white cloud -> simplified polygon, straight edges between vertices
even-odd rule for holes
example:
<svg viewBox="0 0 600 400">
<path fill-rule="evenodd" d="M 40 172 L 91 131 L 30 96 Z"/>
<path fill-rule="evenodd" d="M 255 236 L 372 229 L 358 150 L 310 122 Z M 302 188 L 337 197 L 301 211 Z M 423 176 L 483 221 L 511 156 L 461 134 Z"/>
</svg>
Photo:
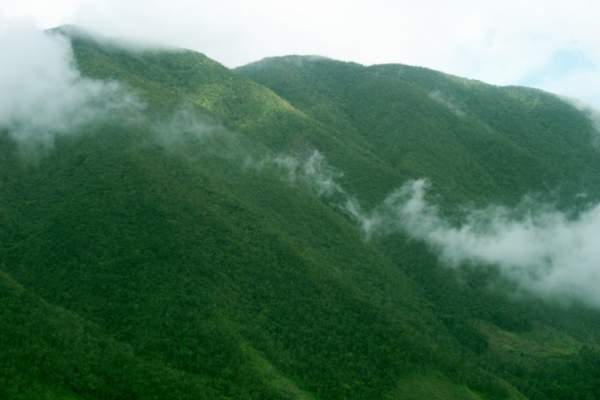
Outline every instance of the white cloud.
<svg viewBox="0 0 600 400">
<path fill-rule="evenodd" d="M 547 206 L 530 202 L 519 209 L 509 209 L 498 206 L 470 210 L 461 223 L 453 224 L 443 217 L 438 208 L 426 199 L 427 184 L 426 180 L 415 180 L 406 184 L 388 196 L 381 205 L 369 212 L 363 212 L 355 202 L 348 202 L 347 210 L 359 221 L 367 237 L 396 232 L 402 232 L 431 246 L 440 255 L 441 262 L 454 267 L 468 262 L 479 266 L 494 265 L 507 278 L 519 284 L 522 289 L 553 300 L 577 300 L 596 307 L 600 307 L 600 219 L 600 203 L 576 215 L 570 215 Z"/>
<path fill-rule="evenodd" d="M 480 268 L 495 266 L 504 277 L 519 285 L 520 289 L 547 299 L 564 302 L 576 300 L 595 307 L 600 307 L 600 205 L 596 204 L 578 213 L 565 213 L 532 198 L 525 197 L 522 204 L 512 209 L 494 205 L 484 208 L 463 210 L 465 216 L 459 221 L 452 222 L 444 216 L 436 205 L 427 200 L 428 181 L 423 179 L 410 181 L 391 193 L 377 206 L 371 210 L 364 210 L 356 198 L 344 189 L 338 181 L 343 175 L 328 164 L 324 156 L 317 150 L 304 157 L 281 155 L 263 160 L 258 167 L 276 166 L 285 173 L 289 182 L 302 184 L 312 189 L 330 203 L 347 213 L 359 226 L 368 241 L 378 236 L 402 233 L 413 239 L 426 243 L 438 255 L 442 264 L 451 267 L 471 264 Z"/>
<path fill-rule="evenodd" d="M 115 83 L 96 81 L 81 77 L 74 63 L 69 41 L 59 35 L 45 33 L 26 23 L 18 23 L 14 24 L 2 23 L 0 27 L 0 52 L 2 59 L 0 70 L 0 129 L 4 129 L 20 146 L 52 147 L 56 136 L 75 132 L 77 128 L 97 117 L 109 117 L 115 111 L 138 104 Z"/>
<path fill-rule="evenodd" d="M 63 1 L 53 3 L 28 1 L 0 6 L 0 16 L 29 16 L 39 24 L 75 22 L 110 35 L 121 35 L 193 48 L 233 66 L 271 55 L 294 53 L 317 54 L 365 63 L 399 62 L 423 65 L 457 74 L 503 84 L 520 82 L 538 71 L 547 70 L 559 50 L 570 49 L 583 53 L 590 64 L 583 69 L 572 69 L 538 82 L 540 86 L 599 105 L 600 66 L 600 26 L 595 19 L 600 13 L 600 3 L 583 0 L 574 0 L 568 3 L 534 0 L 525 4 L 516 0 L 490 4 L 465 0 L 442 5 L 431 0 L 416 4 L 408 1 L 332 2 L 305 1 L 292 3 L 258 0 L 252 3 L 224 0 L 217 5 L 208 1 L 174 0 L 167 3 L 159 1 Z M 600 204 L 573 217 L 545 206 L 540 211 L 522 214 L 498 206 L 470 211 L 461 225 L 452 224 L 425 198 L 425 181 L 415 181 L 394 192 L 377 209 L 366 211 L 336 183 L 337 173 L 329 168 L 318 152 L 305 159 L 277 158 L 271 161 L 294 177 L 311 183 L 318 193 L 333 199 L 357 221 L 367 235 L 402 231 L 431 245 L 445 263 L 455 265 L 466 262 L 498 266 L 504 275 L 531 291 L 543 296 L 579 299 L 600 307 L 600 245 Z M 82 78 L 73 67 L 69 44 L 30 29 L 9 27 L 1 21 L 0 52 L 4 55 L 0 73 L 0 121 L 17 140 L 66 130 L 98 111 L 95 99 L 114 92 L 114 87 Z"/>
<path fill-rule="evenodd" d="M 449 110 L 457 116 L 461 117 L 465 115 L 464 111 L 460 107 L 455 101 L 440 91 L 438 90 L 434 90 L 429 93 L 429 97 L 448 108 Z"/>
<path fill-rule="evenodd" d="M 250 159 L 245 160 L 247 168 L 254 168 L 260 170 L 266 167 L 274 167 L 283 173 L 290 184 L 295 185 L 299 184 L 311 188 L 317 195 L 329 198 L 338 197 L 347 198 L 347 193 L 337 181 L 344 174 L 330 166 L 325 157 L 317 150 L 307 151 L 304 155 L 298 155 L 280 154 L 263 157 L 260 161 L 256 162 Z"/>
<path fill-rule="evenodd" d="M 302 2 L 259 0 L 248 2 L 240 0 L 226 0 L 216 3 L 205 0 L 175 0 L 167 2 L 152 0 L 119 1 L 115 0 L 59 0 L 51 2 L 27 0 L 0 5 L 0 15 L 25 15 L 46 26 L 68 22 L 84 25 L 107 34 L 141 38 L 194 49 L 205 53 L 229 66 L 236 66 L 268 56 L 288 54 L 320 54 L 344 60 L 351 60 L 367 64 L 395 62 L 420 65 L 497 84 L 527 84 L 531 74 L 548 67 L 558 50 L 571 49 L 583 52 L 588 58 L 600 66 L 600 25 L 596 22 L 600 11 L 600 3 L 588 0 L 575 0 L 568 2 L 534 0 L 526 2 L 511 0 L 498 3 L 469 0 L 446 2 L 427 0 L 416 3 L 408 0 L 328 1 L 307 0 Z M 600 72 L 597 68 L 585 78 L 565 76 L 537 86 L 584 99 L 600 106 L 600 100 L 583 85 L 570 86 L 568 82 L 592 81 L 591 88 L 600 86 Z"/>
</svg>

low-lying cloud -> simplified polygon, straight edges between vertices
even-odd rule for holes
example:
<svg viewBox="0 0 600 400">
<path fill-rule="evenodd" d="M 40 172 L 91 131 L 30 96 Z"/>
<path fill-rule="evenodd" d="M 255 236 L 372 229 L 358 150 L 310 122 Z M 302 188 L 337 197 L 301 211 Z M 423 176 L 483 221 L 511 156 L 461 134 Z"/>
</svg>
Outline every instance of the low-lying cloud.
<svg viewBox="0 0 600 400">
<path fill-rule="evenodd" d="M 231 135 L 225 128 L 206 117 L 200 115 L 198 111 L 193 109 L 192 106 L 183 106 L 174 112 L 170 117 L 157 121 L 153 122 L 153 129 L 156 134 L 156 139 L 158 143 L 168 149 L 172 148 L 177 145 L 184 145 L 191 142 L 205 142 L 212 137 L 218 134 Z"/>
<path fill-rule="evenodd" d="M 434 100 L 443 105 L 447 108 L 458 117 L 463 117 L 465 114 L 463 110 L 457 105 L 455 101 L 453 101 L 447 96 L 438 90 L 434 90 L 429 93 L 429 97 Z"/>
<path fill-rule="evenodd" d="M 269 161 L 283 170 L 289 182 L 300 183 L 311 188 L 326 200 L 338 207 L 357 223 L 367 240 L 390 234 L 401 233 L 427 244 L 439 257 L 442 264 L 453 268 L 468 264 L 481 268 L 496 267 L 502 276 L 517 284 L 521 290 L 552 300 L 567 301 L 578 301 L 600 308 L 600 203 L 577 213 L 564 212 L 526 197 L 518 207 L 489 206 L 484 208 L 462 210 L 460 221 L 452 221 L 440 211 L 440 207 L 428 200 L 427 193 L 430 186 L 426 179 L 411 180 L 392 192 L 378 205 L 370 210 L 364 210 L 357 199 L 345 190 L 337 181 L 343 174 L 329 165 L 322 153 L 315 151 L 306 157 L 278 156 Z"/>
<path fill-rule="evenodd" d="M 68 39 L 57 33 L 44 32 L 26 24 L 5 23 L 0 25 L 0 54 L 2 54 L 2 64 L 0 71 L 0 129 L 5 131 L 22 147 L 32 146 L 50 149 L 58 136 L 73 133 L 86 124 L 99 118 L 106 118 L 127 109 L 140 107 L 139 103 L 116 82 L 98 81 L 82 77 L 76 68 L 70 43 Z"/>
<path fill-rule="evenodd" d="M 301 184 L 309 187 L 315 191 L 319 196 L 330 197 L 336 195 L 347 195 L 344 189 L 335 181 L 344 175 L 329 165 L 324 156 L 317 150 L 312 150 L 304 156 L 296 156 L 280 154 L 275 156 L 265 158 L 257 165 L 261 167 L 268 165 L 274 166 L 283 171 L 289 183 L 294 184 Z"/>
<path fill-rule="evenodd" d="M 160 144 L 170 147 L 193 140 L 220 144 L 215 149 L 255 168 L 275 167 L 290 184 L 306 186 L 339 208 L 358 223 L 367 240 L 382 235 L 401 233 L 426 243 L 438 254 L 442 263 L 454 267 L 465 264 L 497 267 L 502 275 L 520 285 L 523 289 L 547 298 L 575 299 L 600 308 L 600 242 L 600 203 L 578 213 L 565 213 L 548 206 L 525 207 L 514 209 L 498 206 L 467 210 L 463 219 L 457 223 L 446 218 L 437 206 L 427 199 L 427 180 L 416 180 L 407 183 L 387 196 L 380 205 L 370 210 L 364 210 L 357 199 L 339 184 L 342 173 L 331 166 L 320 151 L 308 151 L 304 156 L 272 155 L 255 162 L 242 148 L 242 140 L 214 123 L 199 117 L 196 111 L 184 109 L 166 123 L 152 125 Z M 4 58 L 0 70 L 0 131 L 4 131 L 21 146 L 53 147 L 57 136 L 78 133 L 84 125 L 100 118 L 113 118 L 118 111 L 140 108 L 140 104 L 117 83 L 91 80 L 80 75 L 75 65 L 69 41 L 60 35 L 41 32 L 26 25 L 4 25 L 0 30 L 0 50 Z M 441 95 L 431 94 L 455 112 L 459 111 Z"/>
<path fill-rule="evenodd" d="M 592 138 L 592 143 L 595 147 L 600 148 L 600 111 L 593 106 L 583 101 L 574 98 L 563 96 L 559 96 L 562 100 L 568 103 L 587 116 L 591 124 L 593 129 Z"/>
<path fill-rule="evenodd" d="M 502 275 L 519 284 L 521 288 L 547 298 L 560 299 L 576 299 L 595 306 L 600 306 L 600 293 L 597 288 L 600 283 L 600 203 L 574 216 L 548 206 L 528 204 L 519 209 L 510 209 L 498 206 L 470 210 L 459 224 L 454 224 L 444 217 L 437 206 L 426 200 L 426 193 L 429 185 L 426 180 L 416 180 L 407 183 L 399 189 L 393 192 L 375 210 L 365 213 L 355 204 L 347 208 L 361 226 L 366 236 L 401 232 L 426 243 L 439 254 L 440 259 L 444 264 L 455 267 L 466 263 L 481 266 L 496 265 Z"/>
</svg>

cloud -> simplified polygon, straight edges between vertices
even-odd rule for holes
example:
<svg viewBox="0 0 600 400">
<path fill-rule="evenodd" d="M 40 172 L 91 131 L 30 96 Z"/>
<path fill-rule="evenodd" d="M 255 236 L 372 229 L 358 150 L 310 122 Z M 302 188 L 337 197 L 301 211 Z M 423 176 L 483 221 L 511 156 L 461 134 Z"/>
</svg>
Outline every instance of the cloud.
<svg viewBox="0 0 600 400">
<path fill-rule="evenodd" d="M 21 148 L 51 148 L 58 136 L 78 133 L 85 124 L 100 118 L 112 118 L 126 110 L 140 107 L 140 103 L 115 82 L 95 81 L 81 76 L 75 65 L 69 40 L 61 35 L 41 31 L 26 23 L 2 23 L 0 27 L 0 54 L 2 54 L 2 65 L 0 72 L 0 128 L 8 132 Z"/>
<path fill-rule="evenodd" d="M 536 1 L 523 5 L 518 13 L 504 4 L 485 7 L 464 0 L 439 13 L 431 13 L 431 4 L 405 6 L 379 1 L 371 5 L 353 6 L 340 15 L 341 3 L 331 2 L 319 8 L 313 3 L 290 7 L 263 0 L 251 6 L 228 0 L 219 8 L 181 0 L 164 5 L 160 2 L 114 2 L 82 3 L 74 18 L 110 34 L 168 40 L 171 44 L 205 50 L 231 65 L 278 53 L 319 53 L 338 58 L 369 62 L 405 61 L 500 83 L 513 83 L 555 61 L 557 49 L 574 48 L 585 55 L 585 68 L 568 68 L 537 84 L 560 92 L 572 88 L 571 96 L 589 98 L 597 95 L 583 91 L 600 85 L 595 69 L 600 60 L 594 16 L 600 7 L 594 3 L 578 0 L 565 6 Z M 393 192 L 377 207 L 368 211 L 338 183 L 342 174 L 330 166 L 319 151 L 311 151 L 304 156 L 274 155 L 254 165 L 279 169 L 290 183 L 305 185 L 344 211 L 358 223 L 367 238 L 399 232 L 426 243 L 439 254 L 442 263 L 453 266 L 469 263 L 481 266 L 496 266 L 504 276 L 520 284 L 522 288 L 544 297 L 577 299 L 600 307 L 600 251 L 596 238 L 600 236 L 600 204 L 575 214 L 565 213 L 544 205 L 513 210 L 497 206 L 469 210 L 461 223 L 450 222 L 427 197 L 427 183 L 423 180 L 412 181 Z M 0 51 L 4 58 L 0 70 L 0 126 L 19 143 L 35 143 L 43 147 L 51 147 L 58 136 L 71 134 L 95 118 L 111 116 L 115 110 L 122 109 L 125 92 L 115 83 L 94 81 L 81 76 L 75 67 L 69 42 L 60 36 L 44 34 L 28 25 L 0 23 Z M 160 137 L 164 140 L 178 141 L 229 137 L 213 133 L 220 130 L 201 119 L 194 119 L 184 112 L 156 131 L 172 134 Z M 379 21 L 364 32 L 355 28 L 370 20 Z M 587 9 L 577 24 L 572 10 Z M 546 18 L 530 18 L 543 12 Z"/>
<path fill-rule="evenodd" d="M 246 136 L 230 130 L 217 121 L 190 104 L 182 104 L 177 109 L 167 116 L 161 114 L 159 118 L 148 117 L 146 121 L 152 145 L 158 145 L 166 151 L 189 160 L 197 160 L 201 158 L 210 157 L 230 161 L 229 165 L 245 169 L 252 167 L 260 168 L 255 160 L 261 159 L 266 160 L 264 156 L 260 156 L 264 151 L 259 144 L 253 142 Z"/>
<path fill-rule="evenodd" d="M 58 0 L 51 3 L 26 0 L 0 5 L 0 15 L 26 15 L 46 26 L 68 23 L 79 24 L 112 35 L 140 38 L 201 51 L 229 66 L 237 66 L 268 56 L 291 54 L 319 54 L 342 60 L 351 60 L 366 64 L 394 62 L 425 66 L 450 73 L 500 84 L 527 84 L 580 98 L 599 106 L 600 98 L 588 88 L 600 86 L 600 45 L 597 40 L 600 33 L 597 17 L 600 13 L 600 4 L 590 0 L 574 0 L 568 3 L 537 0 L 525 2 L 514 0 L 497 3 L 460 0 L 450 3 L 428 0 L 419 2 L 380 0 L 347 2 L 336 0 L 325 2 L 312 0 L 296 3 L 271 0 L 257 0 L 250 3 L 240 0 L 223 0 L 218 7 L 206 0 L 174 0 L 169 2 L 133 0 L 125 2 L 114 0 Z M 586 69 L 556 69 L 568 58 L 579 52 L 589 63 Z M 556 71 L 552 79 L 532 80 L 540 71 Z"/>
<path fill-rule="evenodd" d="M 576 98 L 565 96 L 560 96 L 562 100 L 568 103 L 587 116 L 593 128 L 593 132 L 591 140 L 594 147 L 600 148 L 600 111 L 595 107 L 584 101 L 582 101 Z"/>
<path fill-rule="evenodd" d="M 366 240 L 397 233 L 425 243 L 438 255 L 442 265 L 455 268 L 466 264 L 481 268 L 496 267 L 503 277 L 517 284 L 521 290 L 549 300 L 582 302 L 600 308 L 600 293 L 597 289 L 600 283 L 600 203 L 579 212 L 563 212 L 532 197 L 525 197 L 519 205 L 513 208 L 493 205 L 483 208 L 461 209 L 462 218 L 458 222 L 445 217 L 438 206 L 428 200 L 429 182 L 424 179 L 412 180 L 393 191 L 378 205 L 370 210 L 365 210 L 356 198 L 337 181 L 344 175 L 331 166 L 319 151 L 315 150 L 303 156 L 280 155 L 262 160 L 261 167 L 269 166 L 279 168 L 288 182 L 309 188 L 329 203 L 337 207 L 357 223 Z"/>
<path fill-rule="evenodd" d="M 434 90 L 429 93 L 429 97 L 434 100 L 448 108 L 454 114 L 459 117 L 463 117 L 465 114 L 463 110 L 457 105 L 455 101 L 452 101 L 449 97 L 445 95 L 439 90 Z"/>
<path fill-rule="evenodd" d="M 336 179 L 341 178 L 343 174 L 333 169 L 327 162 L 324 156 L 318 150 L 314 150 L 308 157 L 300 158 L 287 155 L 278 155 L 268 161 L 280 168 L 284 170 L 290 183 L 301 183 L 306 184 L 314 189 L 319 196 L 331 196 L 337 194 L 346 194 L 340 185 L 336 183 Z"/>
<path fill-rule="evenodd" d="M 319 196 L 330 199 L 346 198 L 349 195 L 337 181 L 339 179 L 343 177 L 343 173 L 332 167 L 320 151 L 314 149 L 306 151 L 302 154 L 290 155 L 292 154 L 279 154 L 263 156 L 259 161 L 254 161 L 246 157 L 246 167 L 261 170 L 268 168 L 277 170 L 289 184 L 307 187 Z"/>
<path fill-rule="evenodd" d="M 360 224 L 367 237 L 402 232 L 410 237 L 427 243 L 439 256 L 442 263 L 454 267 L 467 263 L 482 267 L 492 265 L 497 267 L 502 275 L 520 285 L 522 289 L 549 299 L 577 300 L 600 308 L 600 293 L 597 289 L 600 283 L 600 203 L 577 214 L 571 214 L 559 211 L 550 206 L 537 203 L 530 199 L 524 200 L 522 205 L 514 209 L 498 206 L 468 210 L 461 223 L 454 224 L 444 217 L 438 207 L 427 200 L 426 195 L 429 186 L 426 180 L 416 180 L 407 183 L 392 193 L 377 207 L 369 212 L 363 212 L 354 201 L 345 207 Z"/>
<path fill-rule="evenodd" d="M 160 120 L 153 123 L 153 129 L 156 135 L 156 140 L 166 148 L 171 148 L 177 145 L 184 145 L 191 142 L 204 142 L 216 134 L 230 134 L 225 128 L 207 117 L 200 115 L 198 111 L 193 109 L 192 106 L 183 106 L 178 109 L 169 117 L 164 117 Z"/>
</svg>

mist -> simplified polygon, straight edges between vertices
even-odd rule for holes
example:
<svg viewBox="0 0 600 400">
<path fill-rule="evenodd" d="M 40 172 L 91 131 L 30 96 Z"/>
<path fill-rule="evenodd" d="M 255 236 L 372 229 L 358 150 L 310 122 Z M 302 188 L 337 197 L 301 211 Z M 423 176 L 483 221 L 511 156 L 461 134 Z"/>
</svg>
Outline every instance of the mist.
<svg viewBox="0 0 600 400">
<path fill-rule="evenodd" d="M 264 158 L 258 166 L 271 165 L 281 170 L 289 183 L 295 185 L 301 184 L 310 187 L 318 196 L 330 197 L 337 195 L 347 196 L 346 192 L 336 180 L 343 177 L 343 173 L 332 167 L 319 150 L 311 150 L 300 156 L 296 156 L 281 154 Z"/>
<path fill-rule="evenodd" d="M 0 72 L 0 91 L 3 95 L 0 99 L 0 133 L 6 133 L 16 144 L 22 159 L 27 162 L 35 161 L 55 148 L 58 138 L 66 136 L 84 135 L 106 124 L 130 124 L 148 135 L 139 144 L 146 143 L 159 146 L 168 152 L 175 152 L 182 157 L 189 157 L 192 151 L 197 156 L 214 155 L 224 158 L 237 160 L 239 165 L 249 150 L 243 137 L 229 130 L 191 104 L 181 104 L 167 116 L 158 116 L 148 110 L 145 104 L 131 89 L 121 82 L 91 79 L 82 75 L 77 66 L 69 37 L 83 37 L 87 40 L 93 40 L 100 46 L 123 49 L 132 53 L 150 51 L 178 51 L 177 49 L 158 46 L 148 42 L 109 37 L 67 26 L 58 30 L 42 31 L 26 23 L 3 23 L 0 19 L 0 51 L 4 55 Z"/>
<path fill-rule="evenodd" d="M 429 93 L 429 97 L 434 100 L 441 104 L 450 110 L 454 114 L 459 117 L 464 117 L 465 113 L 457 104 L 445 95 L 439 90 L 434 90 Z"/>
<path fill-rule="evenodd" d="M 565 96 L 559 96 L 559 98 L 566 102 L 587 116 L 591 124 L 593 129 L 592 138 L 592 143 L 596 148 L 600 148 L 600 112 L 597 108 L 590 104 L 584 101 L 578 99 Z"/>
<path fill-rule="evenodd" d="M 476 268 L 494 268 L 505 278 L 516 284 L 519 290 L 545 299 L 564 303 L 573 301 L 600 308 L 600 293 L 597 288 L 600 284 L 600 204 L 594 204 L 581 211 L 562 211 L 531 196 L 524 196 L 520 204 L 512 208 L 499 205 L 491 205 L 481 208 L 461 208 L 460 219 L 447 217 L 436 203 L 428 199 L 430 184 L 425 178 L 409 181 L 386 196 L 381 203 L 369 210 L 365 210 L 355 196 L 348 192 L 338 181 L 344 174 L 328 164 L 324 155 L 316 149 L 305 155 L 279 155 L 263 161 L 277 167 L 288 182 L 308 188 L 347 215 L 356 223 L 366 241 L 398 233 L 427 244 L 438 257 L 442 265 L 453 268 L 469 265 Z"/>
<path fill-rule="evenodd" d="M 200 143 L 204 143 L 217 134 L 228 135 L 233 134 L 214 121 L 199 114 L 193 107 L 189 106 L 183 106 L 173 112 L 171 116 L 157 121 L 152 121 L 152 125 L 155 135 L 156 142 L 167 150 L 171 150 L 179 146 L 185 145 L 192 142 Z"/>
<path fill-rule="evenodd" d="M 600 308 L 600 293 L 597 289 L 600 282 L 600 204 L 596 204 L 578 213 L 570 213 L 557 210 L 553 207 L 525 198 L 520 206 L 512 209 L 494 205 L 483 208 L 466 210 L 465 216 L 456 224 L 443 216 L 438 206 L 427 200 L 428 181 L 421 179 L 408 182 L 387 196 L 379 206 L 367 212 L 363 211 L 355 201 L 349 199 L 345 208 L 359 224 L 366 238 L 399 232 L 426 243 L 437 254 L 444 265 L 453 267 L 469 264 L 481 268 L 496 266 L 501 275 L 517 284 L 521 290 L 533 293 L 547 299 L 561 301 L 574 300 Z"/>
<path fill-rule="evenodd" d="M 442 264 L 454 268 L 467 264 L 482 268 L 496 267 L 504 277 L 514 282 L 523 290 L 550 299 L 575 300 L 600 308 L 600 239 L 600 204 L 592 205 L 582 211 L 570 213 L 558 210 L 544 203 L 524 200 L 522 206 L 512 209 L 498 205 L 466 210 L 460 221 L 450 220 L 440 210 L 439 206 L 428 200 L 429 185 L 425 179 L 411 181 L 390 193 L 378 206 L 366 211 L 357 199 L 339 183 L 344 173 L 332 167 L 318 150 L 310 150 L 301 155 L 271 154 L 257 161 L 248 155 L 250 147 L 239 135 L 229 132 L 217 123 L 198 115 L 197 110 L 185 108 L 173 114 L 172 119 L 152 125 L 158 144 L 167 148 L 183 147 L 190 141 L 207 144 L 206 148 L 223 157 L 235 159 L 242 165 L 258 169 L 275 167 L 289 184 L 306 187 L 336 206 L 357 224 L 367 241 L 379 236 L 400 233 L 425 243 L 438 255 Z M 0 131 L 5 131 L 23 149 L 37 148 L 52 149 L 58 137 L 85 133 L 86 124 L 99 120 L 110 119 L 124 110 L 135 110 L 144 107 L 126 88 L 116 82 L 98 81 L 83 77 L 77 69 L 69 40 L 58 33 L 42 32 L 27 24 L 2 24 L 0 28 L 0 51 L 4 55 L 0 73 Z M 464 112 L 438 90 L 429 95 L 460 117 Z M 596 128 L 600 119 L 594 114 L 590 116 Z"/>
<path fill-rule="evenodd" d="M 79 133 L 86 124 L 101 118 L 111 117 L 126 110 L 140 108 L 141 104 L 118 83 L 93 80 L 81 76 L 77 69 L 69 40 L 58 33 L 41 31 L 26 23 L 2 23 L 0 27 L 0 53 L 4 55 L 0 71 L 0 91 L 3 95 L 0 99 L 0 130 L 5 130 L 21 149 L 51 149 L 54 145 L 58 136 Z"/>
</svg>

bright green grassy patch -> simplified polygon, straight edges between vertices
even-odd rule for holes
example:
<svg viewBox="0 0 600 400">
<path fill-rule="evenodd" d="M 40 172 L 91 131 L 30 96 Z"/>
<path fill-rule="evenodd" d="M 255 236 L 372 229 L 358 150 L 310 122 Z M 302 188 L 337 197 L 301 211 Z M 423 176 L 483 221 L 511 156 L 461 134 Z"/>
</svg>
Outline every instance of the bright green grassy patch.
<svg viewBox="0 0 600 400">
<path fill-rule="evenodd" d="M 242 343 L 242 350 L 251 360 L 251 364 L 256 370 L 262 382 L 266 385 L 271 387 L 277 394 L 282 396 L 282 398 L 292 400 L 314 400 L 315 398 L 309 393 L 299 388 L 295 382 L 284 375 L 261 354 L 255 349 L 246 343 Z"/>
<path fill-rule="evenodd" d="M 386 400 L 481 400 L 486 400 L 484 398 L 469 389 L 468 387 L 454 383 L 450 380 L 439 373 L 432 372 L 424 374 L 413 374 L 402 378 L 398 383 L 396 389 L 386 396 Z"/>
<path fill-rule="evenodd" d="M 493 324 L 480 321 L 476 324 L 479 330 L 488 338 L 491 349 L 498 352 L 531 357 L 539 357 L 564 356 L 576 354 L 582 347 L 582 343 L 564 332 L 551 327 L 537 324 L 530 331 L 522 332 L 511 332 L 500 328 Z"/>
<path fill-rule="evenodd" d="M 412 374 L 404 377 L 400 379 L 395 390 L 391 392 L 386 396 L 385 400 L 486 400 L 490 398 L 471 389 L 465 385 L 454 382 L 442 374 L 436 371 L 431 371 L 426 373 Z M 504 390 L 504 398 L 507 400 L 526 400 L 526 397 L 505 381 L 500 383 Z"/>
</svg>

